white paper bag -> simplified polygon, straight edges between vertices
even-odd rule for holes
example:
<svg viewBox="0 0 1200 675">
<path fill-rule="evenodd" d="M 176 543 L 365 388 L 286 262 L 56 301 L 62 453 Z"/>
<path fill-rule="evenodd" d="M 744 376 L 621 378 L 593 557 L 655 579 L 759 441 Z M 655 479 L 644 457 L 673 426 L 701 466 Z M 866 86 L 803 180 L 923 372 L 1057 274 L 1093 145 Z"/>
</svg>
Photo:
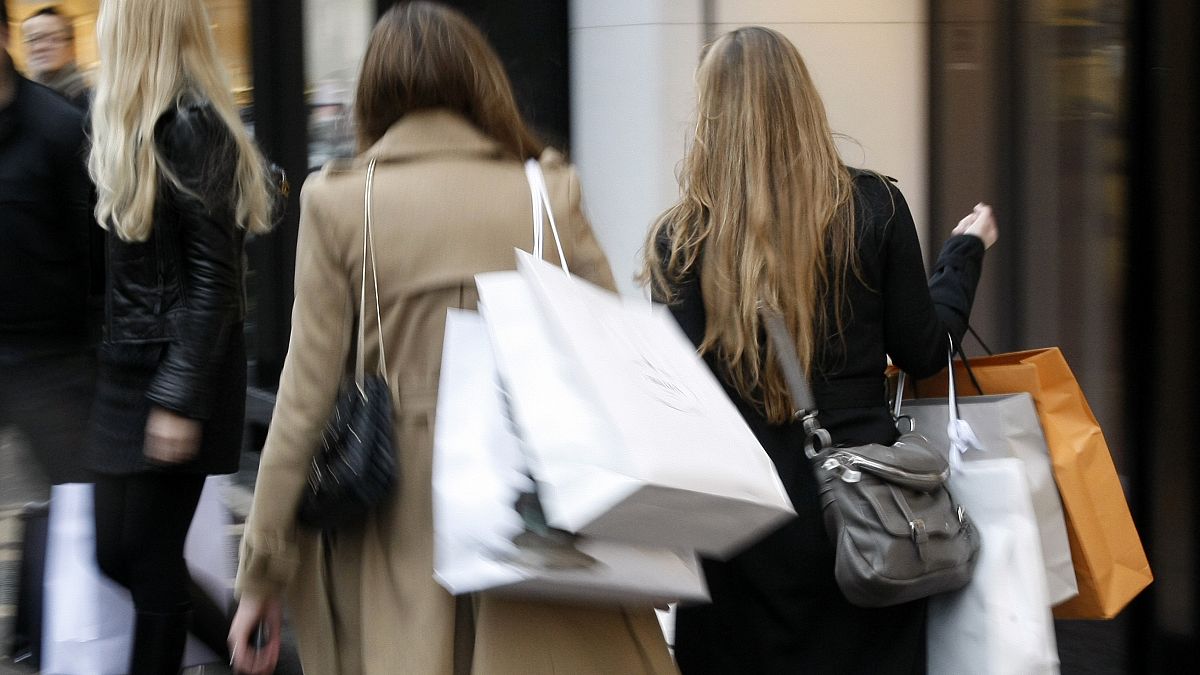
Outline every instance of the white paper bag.
<svg viewBox="0 0 1200 675">
<path fill-rule="evenodd" d="M 689 552 L 580 537 L 575 550 L 554 549 L 548 552 L 533 545 L 514 545 L 514 537 L 524 544 L 526 524 L 514 507 L 522 492 L 532 491 L 533 483 L 525 471 L 525 459 L 506 412 L 506 402 L 497 380 L 496 366 L 484 321 L 477 313 L 450 309 L 447 318 L 435 431 L 433 472 L 436 580 L 454 595 L 485 590 L 525 596 L 608 602 L 664 602 L 677 599 L 702 601 L 708 598 L 696 555 Z"/>
<path fill-rule="evenodd" d="M 958 415 L 970 425 L 987 453 L 967 453 L 964 458 L 969 462 L 977 458 L 1011 457 L 1021 460 L 1023 472 L 1029 484 L 1047 579 L 1050 604 L 1054 605 L 1074 597 L 1078 591 L 1060 496 L 1053 474 L 1048 449 L 1032 399 L 1028 393 L 1001 395 L 957 397 Z M 947 447 L 948 402 L 945 398 L 908 400 L 903 402 L 901 413 L 911 419 L 916 430 L 930 440 L 934 447 Z"/>
<path fill-rule="evenodd" d="M 518 252 L 518 273 L 478 274 L 476 281 L 501 375 L 511 395 L 514 415 L 550 521 L 556 527 L 605 539 L 695 549 L 715 557 L 731 556 L 795 514 L 772 463 L 728 397 L 665 308 L 638 303 L 627 305 L 616 295 L 578 279 L 523 252 Z"/>
<path fill-rule="evenodd" d="M 128 590 L 105 577 L 96 563 L 93 488 L 91 484 L 63 484 L 52 487 L 44 582 L 44 595 L 42 671 L 48 675 L 113 675 L 128 672 L 132 643 L 134 611 Z M 185 555 L 194 580 L 223 607 L 232 599 L 233 559 L 230 554 L 228 538 L 229 514 L 220 497 L 227 478 L 211 476 L 206 482 L 185 546 Z M 194 638 L 189 637 L 182 667 L 217 662 L 218 656 Z"/>
<path fill-rule="evenodd" d="M 930 597 L 928 610 L 927 641 L 928 672 L 932 675 L 960 675 L 964 673 L 983 675 L 1035 675 L 1059 672 L 1052 615 L 1047 598 L 1046 580 L 1028 485 L 1021 462 L 1011 457 L 964 462 L 953 470 L 948 486 L 954 498 L 963 506 L 980 533 L 982 544 L 971 583 L 959 591 Z"/>
</svg>

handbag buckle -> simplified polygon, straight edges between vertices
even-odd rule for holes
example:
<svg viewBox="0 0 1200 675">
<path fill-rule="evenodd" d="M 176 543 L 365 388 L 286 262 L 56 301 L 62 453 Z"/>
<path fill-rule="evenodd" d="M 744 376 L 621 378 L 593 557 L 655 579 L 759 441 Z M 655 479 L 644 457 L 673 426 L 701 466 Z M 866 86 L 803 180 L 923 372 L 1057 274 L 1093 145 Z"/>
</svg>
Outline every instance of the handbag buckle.
<svg viewBox="0 0 1200 675">
<path fill-rule="evenodd" d="M 830 457 L 821 465 L 823 470 L 836 473 L 843 482 L 850 483 L 858 483 L 861 479 L 861 472 L 848 466 L 836 457 Z"/>
<path fill-rule="evenodd" d="M 816 410 L 811 411 L 797 411 L 797 415 L 803 412 L 803 418 L 800 420 L 806 436 L 806 443 L 805 454 L 810 459 L 814 459 L 823 450 L 833 446 L 831 437 L 827 430 L 821 427 L 816 418 Z"/>
<path fill-rule="evenodd" d="M 914 542 L 918 545 L 928 542 L 929 538 L 926 526 L 923 519 L 918 518 L 909 522 L 911 536 Z"/>
</svg>

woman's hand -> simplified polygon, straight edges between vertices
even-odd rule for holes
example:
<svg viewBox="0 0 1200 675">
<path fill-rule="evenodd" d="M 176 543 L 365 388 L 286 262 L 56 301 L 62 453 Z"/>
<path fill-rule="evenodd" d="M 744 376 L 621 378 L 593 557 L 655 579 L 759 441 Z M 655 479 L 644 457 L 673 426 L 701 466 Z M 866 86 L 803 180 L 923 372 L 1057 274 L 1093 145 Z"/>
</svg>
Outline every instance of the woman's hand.
<svg viewBox="0 0 1200 675">
<path fill-rule="evenodd" d="M 973 212 L 962 219 L 952 231 L 952 235 L 968 234 L 980 238 L 986 248 L 990 248 L 998 240 L 998 228 L 991 207 L 983 202 L 975 206 Z"/>
<path fill-rule="evenodd" d="M 158 406 L 152 406 L 146 424 L 144 446 L 144 454 L 151 461 L 163 464 L 176 464 L 188 461 L 195 456 L 199 448 L 202 431 L 202 423 Z"/>
<path fill-rule="evenodd" d="M 269 675 L 274 672 L 279 653 L 282 622 L 282 601 L 278 598 L 257 598 L 247 595 L 243 595 L 232 622 L 228 639 L 231 656 L 231 668 L 236 675 Z M 256 637 L 261 639 L 261 644 L 256 644 Z M 261 635 L 257 635 L 261 626 Z"/>
</svg>

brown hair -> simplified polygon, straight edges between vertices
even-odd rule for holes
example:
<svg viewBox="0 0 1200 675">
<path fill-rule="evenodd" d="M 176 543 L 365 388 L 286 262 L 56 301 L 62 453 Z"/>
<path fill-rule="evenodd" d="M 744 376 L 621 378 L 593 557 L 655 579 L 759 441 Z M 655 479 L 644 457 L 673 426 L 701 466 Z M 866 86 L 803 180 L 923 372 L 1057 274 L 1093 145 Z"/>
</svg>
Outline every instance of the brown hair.
<svg viewBox="0 0 1200 675">
<path fill-rule="evenodd" d="M 461 114 L 515 157 L 522 159 L 538 157 L 544 146 L 528 128 L 517 107 L 511 85 L 500 60 L 478 28 L 459 12 L 434 2 L 414 1 L 394 6 L 381 17 L 373 30 L 364 59 L 356 94 L 355 115 L 359 151 L 364 151 L 380 139 L 393 124 L 409 112 L 423 109 L 444 108 Z"/>
<path fill-rule="evenodd" d="M 758 406 L 769 421 L 780 423 L 790 419 L 791 407 L 786 385 L 771 345 L 761 343 L 760 305 L 781 313 L 794 337 L 806 371 L 810 369 L 820 338 L 842 329 L 841 312 L 846 274 L 858 270 L 854 246 L 854 210 L 851 173 L 839 158 L 823 104 L 798 50 L 780 33 L 761 27 L 745 27 L 721 36 L 707 50 L 696 73 L 699 95 L 695 134 L 681 168 L 682 198 L 659 217 L 649 232 L 641 278 L 650 283 L 658 296 L 674 300 L 676 288 L 697 273 L 707 319 L 700 353 L 714 353 L 727 381 L 746 400 Z"/>
</svg>

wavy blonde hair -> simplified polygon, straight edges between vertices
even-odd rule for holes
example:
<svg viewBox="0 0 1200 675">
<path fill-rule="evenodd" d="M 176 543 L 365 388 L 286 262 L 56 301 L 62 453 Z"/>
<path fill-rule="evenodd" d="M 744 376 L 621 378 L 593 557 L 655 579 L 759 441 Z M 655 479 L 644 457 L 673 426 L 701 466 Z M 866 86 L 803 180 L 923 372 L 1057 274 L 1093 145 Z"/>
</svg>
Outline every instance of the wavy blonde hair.
<svg viewBox="0 0 1200 675">
<path fill-rule="evenodd" d="M 154 139 L 155 125 L 163 113 L 192 99 L 208 101 L 228 128 L 238 152 L 233 194 L 237 226 L 258 234 L 270 230 L 271 186 L 263 159 L 240 120 L 227 77 L 216 50 L 203 0 L 104 0 L 96 23 L 100 60 L 92 109 L 91 150 L 87 167 L 99 193 L 95 213 L 99 223 L 127 241 L 144 241 L 151 235 L 160 177 L 186 192 L 179 179 L 170 170 L 160 154 Z"/>
<path fill-rule="evenodd" d="M 852 177 L 838 154 L 823 105 L 799 52 L 783 35 L 763 27 L 745 27 L 726 34 L 708 46 L 697 72 L 699 97 L 695 134 L 681 168 L 681 199 L 657 218 L 648 235 L 641 279 L 650 283 L 657 296 L 673 301 L 681 284 L 697 274 L 707 319 L 700 353 L 714 353 L 727 382 L 775 423 L 787 422 L 793 412 L 784 379 L 769 342 L 764 340 L 759 310 L 763 306 L 781 313 L 794 337 L 804 366 L 809 372 L 821 337 L 842 328 L 841 312 L 846 275 L 857 268 Z"/>
</svg>

